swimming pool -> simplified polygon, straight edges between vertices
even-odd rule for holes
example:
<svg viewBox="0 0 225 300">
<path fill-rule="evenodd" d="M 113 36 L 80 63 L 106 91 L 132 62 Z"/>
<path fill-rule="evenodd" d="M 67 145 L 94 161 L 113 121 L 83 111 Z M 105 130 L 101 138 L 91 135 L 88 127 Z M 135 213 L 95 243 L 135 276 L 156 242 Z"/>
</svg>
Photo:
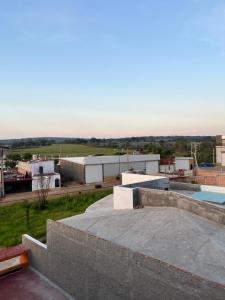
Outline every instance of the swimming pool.
<svg viewBox="0 0 225 300">
<path fill-rule="evenodd" d="M 200 191 L 202 192 L 197 192 L 193 194 L 192 195 L 191 197 L 196 200 L 205 201 L 220 204 L 224 204 L 225 202 L 225 193 L 210 192 L 204 191 Z"/>
</svg>

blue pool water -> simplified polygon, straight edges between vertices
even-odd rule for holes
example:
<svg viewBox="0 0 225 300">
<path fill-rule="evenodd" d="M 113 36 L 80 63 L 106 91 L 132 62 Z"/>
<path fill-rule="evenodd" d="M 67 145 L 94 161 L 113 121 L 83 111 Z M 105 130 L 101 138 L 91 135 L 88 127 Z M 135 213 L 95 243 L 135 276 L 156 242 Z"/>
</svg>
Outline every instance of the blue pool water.
<svg viewBox="0 0 225 300">
<path fill-rule="evenodd" d="M 196 200 L 207 201 L 207 202 L 211 202 L 219 204 L 224 204 L 225 202 L 225 193 L 208 192 L 203 192 L 203 191 L 201 192 L 197 192 L 193 194 L 192 195 L 191 197 Z"/>
</svg>

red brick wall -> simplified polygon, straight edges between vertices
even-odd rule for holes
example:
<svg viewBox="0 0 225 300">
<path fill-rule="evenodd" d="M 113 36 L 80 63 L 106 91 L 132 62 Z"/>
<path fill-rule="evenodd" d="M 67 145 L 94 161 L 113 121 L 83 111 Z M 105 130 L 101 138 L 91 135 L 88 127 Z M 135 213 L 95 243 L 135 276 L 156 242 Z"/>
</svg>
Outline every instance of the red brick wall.
<svg viewBox="0 0 225 300">
<path fill-rule="evenodd" d="M 190 183 L 196 183 L 204 185 L 208 185 L 225 186 L 225 172 L 220 172 L 216 170 L 200 169 L 199 170 L 195 172 L 195 176 L 185 177 L 174 178 L 171 180 L 176 181 Z"/>
</svg>

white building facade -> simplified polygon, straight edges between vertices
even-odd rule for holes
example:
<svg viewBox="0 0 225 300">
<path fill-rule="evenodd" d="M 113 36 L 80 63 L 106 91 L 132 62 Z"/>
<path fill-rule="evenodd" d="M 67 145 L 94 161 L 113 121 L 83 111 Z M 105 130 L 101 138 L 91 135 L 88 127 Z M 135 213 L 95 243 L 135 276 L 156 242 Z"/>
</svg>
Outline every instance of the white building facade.
<svg viewBox="0 0 225 300">
<path fill-rule="evenodd" d="M 181 170 L 188 171 L 193 169 L 194 165 L 194 159 L 191 157 L 175 157 L 175 170 L 177 171 Z"/>
<path fill-rule="evenodd" d="M 216 137 L 216 161 L 217 165 L 225 166 L 225 136 L 221 135 L 217 136 Z"/>
<path fill-rule="evenodd" d="M 52 189 L 56 188 L 61 187 L 61 177 L 59 173 L 55 173 L 54 170 L 54 161 L 50 160 L 35 160 L 33 161 L 25 161 L 19 162 L 18 167 L 18 171 L 19 173 L 29 177 L 32 177 L 32 191 L 35 191 L 42 188 L 48 189 L 46 188 Z"/>
</svg>

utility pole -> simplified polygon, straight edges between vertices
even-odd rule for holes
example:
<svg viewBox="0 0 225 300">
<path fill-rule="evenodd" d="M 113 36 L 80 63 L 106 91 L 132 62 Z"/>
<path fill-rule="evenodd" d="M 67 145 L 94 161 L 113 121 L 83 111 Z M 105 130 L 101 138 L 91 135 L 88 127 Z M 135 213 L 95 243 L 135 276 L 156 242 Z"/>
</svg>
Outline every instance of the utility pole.
<svg viewBox="0 0 225 300">
<path fill-rule="evenodd" d="M 127 160 L 128 170 L 129 172 L 129 155 L 128 148 L 128 144 L 126 145 L 127 147 L 126 151 L 127 149 Z"/>
<path fill-rule="evenodd" d="M 197 144 L 196 143 L 194 144 L 195 146 L 194 152 L 195 151 L 194 153 L 196 165 L 196 166 L 198 170 L 198 166 L 197 155 Z"/>
<path fill-rule="evenodd" d="M 120 155 L 118 156 L 119 162 L 119 177 L 120 175 Z"/>
<path fill-rule="evenodd" d="M 4 157 L 3 159 L 4 153 L 4 149 L 2 146 L 1 151 L 1 196 L 4 197 L 5 195 L 4 179 L 4 167 L 3 169 L 4 161 Z"/>
<path fill-rule="evenodd" d="M 195 142 L 191 142 L 191 157 L 195 158 L 194 159 L 196 168 L 198 169 L 197 153 L 197 143 Z"/>
<path fill-rule="evenodd" d="M 213 164 L 215 164 L 215 149 L 213 147 Z"/>
</svg>

